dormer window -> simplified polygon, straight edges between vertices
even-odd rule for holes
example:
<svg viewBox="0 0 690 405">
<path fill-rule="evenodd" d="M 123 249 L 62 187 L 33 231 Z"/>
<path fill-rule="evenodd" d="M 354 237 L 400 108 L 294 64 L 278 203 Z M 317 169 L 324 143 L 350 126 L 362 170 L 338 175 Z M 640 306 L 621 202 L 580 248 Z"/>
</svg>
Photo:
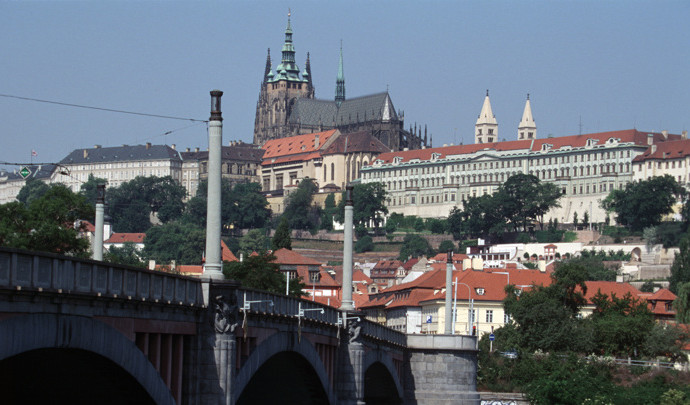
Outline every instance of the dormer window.
<svg viewBox="0 0 690 405">
<path fill-rule="evenodd" d="M 541 151 L 547 151 L 552 149 L 554 145 L 545 143 L 542 145 Z"/>
<path fill-rule="evenodd" d="M 395 156 L 393 160 L 393 164 L 398 164 L 402 162 L 403 158 L 399 156 Z"/>
<path fill-rule="evenodd" d="M 432 161 L 436 160 L 442 156 L 442 154 L 438 153 L 432 153 L 431 158 Z"/>
<path fill-rule="evenodd" d="M 595 146 L 598 141 L 597 139 L 587 139 L 586 147 L 591 147 Z"/>
<path fill-rule="evenodd" d="M 476 288 L 475 290 L 477 294 L 481 296 L 485 294 L 485 289 L 483 288 Z"/>
</svg>

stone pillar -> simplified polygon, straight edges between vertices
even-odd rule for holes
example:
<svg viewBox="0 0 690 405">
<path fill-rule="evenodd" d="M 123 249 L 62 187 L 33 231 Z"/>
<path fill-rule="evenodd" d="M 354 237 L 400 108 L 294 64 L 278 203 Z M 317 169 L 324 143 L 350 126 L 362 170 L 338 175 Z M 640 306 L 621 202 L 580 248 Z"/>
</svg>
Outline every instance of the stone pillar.
<svg viewBox="0 0 690 405">
<path fill-rule="evenodd" d="M 452 320 L 452 276 L 453 267 L 452 258 L 452 250 L 449 250 L 447 254 L 446 276 L 445 307 L 445 323 L 444 334 L 449 335 L 454 333 L 453 329 L 454 327 Z"/>
<path fill-rule="evenodd" d="M 200 322 L 198 340 L 197 371 L 198 403 L 205 405 L 231 405 L 235 394 L 234 389 L 236 355 L 237 351 L 235 330 L 238 326 L 239 310 L 237 302 L 236 291 L 238 284 L 230 281 L 216 282 L 211 281 L 209 292 L 209 303 L 205 318 Z"/>
<path fill-rule="evenodd" d="M 93 244 L 93 260 L 103 260 L 104 223 L 104 215 L 105 193 L 105 184 L 97 184 L 97 197 L 95 213 L 95 232 Z"/>
<path fill-rule="evenodd" d="M 341 337 L 341 343 L 339 349 L 339 364 L 337 368 L 338 384 L 337 389 L 338 405 L 361 405 L 365 404 L 364 399 L 364 359 L 365 349 L 363 344 L 360 339 L 361 326 L 359 320 L 355 319 L 348 324 L 347 333 Z"/>
<path fill-rule="evenodd" d="M 477 358 L 476 337 L 461 335 L 407 335 L 408 348 L 403 373 L 405 381 L 405 404 L 446 405 L 454 404 L 465 405 L 479 405 L 480 397 L 476 389 Z"/>
<path fill-rule="evenodd" d="M 211 116 L 209 120 L 208 188 L 207 201 L 207 218 L 205 262 L 203 271 L 204 275 L 213 279 L 223 279 L 221 255 L 221 160 L 222 138 L 222 126 L 221 97 L 224 92 L 214 89 L 211 93 Z"/>
<path fill-rule="evenodd" d="M 353 269 L 353 197 L 352 199 L 353 186 L 349 185 L 346 188 L 346 199 L 344 217 L 344 249 L 343 254 L 342 301 L 340 309 L 343 311 L 353 311 L 354 309 L 352 294 L 353 289 L 352 285 Z"/>
</svg>

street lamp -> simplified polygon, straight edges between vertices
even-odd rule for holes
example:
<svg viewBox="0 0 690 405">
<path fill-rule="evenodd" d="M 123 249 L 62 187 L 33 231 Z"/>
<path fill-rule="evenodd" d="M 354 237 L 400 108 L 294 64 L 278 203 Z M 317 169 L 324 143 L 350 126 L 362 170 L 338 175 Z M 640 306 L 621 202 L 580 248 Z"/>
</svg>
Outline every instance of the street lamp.
<svg viewBox="0 0 690 405">
<path fill-rule="evenodd" d="M 468 284 L 457 282 L 457 277 L 453 284 L 456 286 L 455 291 L 455 299 L 453 311 L 453 335 L 455 332 L 455 325 L 457 318 L 457 285 L 465 285 L 468 289 L 468 297 L 469 309 L 470 313 L 468 317 L 467 329 L 466 330 L 468 335 L 470 332 L 470 324 L 474 322 L 473 305 L 473 301 L 471 298 L 471 288 Z"/>
</svg>

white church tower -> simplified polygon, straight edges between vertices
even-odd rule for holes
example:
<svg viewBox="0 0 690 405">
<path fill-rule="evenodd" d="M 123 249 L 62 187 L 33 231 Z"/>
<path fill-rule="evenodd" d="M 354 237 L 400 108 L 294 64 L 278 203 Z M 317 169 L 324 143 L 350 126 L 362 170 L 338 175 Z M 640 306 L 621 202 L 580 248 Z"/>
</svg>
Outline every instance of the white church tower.
<svg viewBox="0 0 690 405">
<path fill-rule="evenodd" d="M 522 119 L 519 124 L 518 129 L 518 140 L 532 139 L 536 139 L 537 135 L 537 128 L 533 118 L 529 96 L 527 93 L 527 98 L 523 114 Z"/>
<path fill-rule="evenodd" d="M 475 144 L 485 143 L 496 142 L 498 137 L 498 125 L 495 117 L 492 111 L 489 96 L 489 92 L 488 89 L 486 95 L 481 112 L 475 125 Z"/>
</svg>

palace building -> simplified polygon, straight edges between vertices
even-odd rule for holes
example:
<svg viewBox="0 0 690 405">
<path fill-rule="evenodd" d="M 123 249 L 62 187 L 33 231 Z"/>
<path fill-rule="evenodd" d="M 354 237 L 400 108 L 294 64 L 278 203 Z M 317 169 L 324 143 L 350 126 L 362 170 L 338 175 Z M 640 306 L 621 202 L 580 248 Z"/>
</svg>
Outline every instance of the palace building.
<svg viewBox="0 0 690 405">
<path fill-rule="evenodd" d="M 492 111 L 488 92 L 475 128 L 475 144 L 383 153 L 361 170 L 361 182 L 382 182 L 389 194 L 388 211 L 423 217 L 446 217 L 454 206 L 461 208 L 468 198 L 494 193 L 510 176 L 520 173 L 534 175 L 542 181 L 552 182 L 562 190 L 561 207 L 552 209 L 544 219 L 556 219 L 562 223 L 571 223 L 576 212 L 581 219 L 586 211 L 592 222 L 603 222 L 606 214 L 599 204 L 612 189 L 621 189 L 629 182 L 654 175 L 672 174 L 684 186 L 688 184 L 689 150 L 686 131 L 681 135 L 674 135 L 667 132 L 646 132 L 635 129 L 539 139 L 535 138 L 537 128 L 532 115 L 529 97 L 517 133 L 517 140 L 498 142 L 498 124 Z"/>
</svg>

